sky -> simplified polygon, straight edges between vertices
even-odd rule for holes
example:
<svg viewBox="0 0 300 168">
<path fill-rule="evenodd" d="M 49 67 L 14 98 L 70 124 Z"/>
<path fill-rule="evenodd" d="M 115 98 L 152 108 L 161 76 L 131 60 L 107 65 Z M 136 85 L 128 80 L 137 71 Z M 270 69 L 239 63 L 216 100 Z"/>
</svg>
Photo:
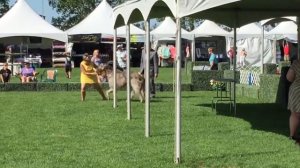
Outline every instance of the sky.
<svg viewBox="0 0 300 168">
<path fill-rule="evenodd" d="M 53 15 L 54 17 L 58 15 L 48 4 L 48 0 L 25 0 L 34 11 L 41 15 L 47 16 L 46 17 L 46 19 L 50 24 L 52 19 Z M 9 5 L 11 6 L 18 0 L 9 0 Z"/>
</svg>

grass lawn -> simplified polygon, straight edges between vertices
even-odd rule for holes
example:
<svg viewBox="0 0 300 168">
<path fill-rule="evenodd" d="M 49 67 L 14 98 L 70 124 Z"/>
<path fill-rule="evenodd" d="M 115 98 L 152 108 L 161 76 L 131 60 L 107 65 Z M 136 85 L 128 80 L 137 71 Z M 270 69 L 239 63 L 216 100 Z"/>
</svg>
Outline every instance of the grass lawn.
<svg viewBox="0 0 300 168">
<path fill-rule="evenodd" d="M 55 68 L 58 70 L 57 81 L 58 82 L 66 83 L 67 82 L 80 82 L 80 69 L 78 68 L 74 68 L 72 71 L 72 79 L 68 79 L 66 78 L 64 68 Z M 158 83 L 171 83 L 174 81 L 173 74 L 173 68 L 169 67 L 162 67 L 164 68 L 159 68 L 159 75 L 156 81 Z M 191 74 L 186 72 L 186 71 L 183 67 L 182 72 L 182 83 L 190 83 L 191 81 Z M 45 69 L 43 68 L 37 68 L 37 72 L 41 73 L 40 74 L 38 77 L 38 80 L 40 80 L 41 75 Z M 13 76 L 11 82 L 15 82 L 18 83 L 20 82 L 18 78 Z M 136 68 L 131 68 L 131 72 L 132 71 L 138 72 L 139 70 L 139 68 L 138 68 L 134 67 Z"/>
<path fill-rule="evenodd" d="M 228 111 L 229 107 L 225 104 L 219 106 L 217 113 L 211 111 L 211 98 L 215 93 L 209 92 L 183 92 L 182 115 L 182 163 L 179 167 L 173 163 L 174 147 L 174 92 L 158 92 L 156 97 L 151 104 L 151 138 L 144 138 L 144 105 L 135 100 L 132 104 L 132 114 L 134 118 L 130 121 L 126 120 L 126 107 L 125 92 L 119 92 L 119 106 L 116 110 L 112 108 L 112 101 L 100 101 L 99 95 L 94 92 L 88 92 L 86 102 L 80 102 L 80 92 L 0 92 L 2 103 L 0 114 L 0 168 L 33 168 L 50 167 L 69 168 L 80 167 L 84 168 L 91 167 L 120 167 L 124 168 L 141 167 L 153 168 L 180 167 L 300 167 L 300 148 L 287 138 L 288 132 L 288 113 L 278 105 L 261 103 L 255 99 L 238 97 L 237 117 L 233 117 Z"/>
</svg>

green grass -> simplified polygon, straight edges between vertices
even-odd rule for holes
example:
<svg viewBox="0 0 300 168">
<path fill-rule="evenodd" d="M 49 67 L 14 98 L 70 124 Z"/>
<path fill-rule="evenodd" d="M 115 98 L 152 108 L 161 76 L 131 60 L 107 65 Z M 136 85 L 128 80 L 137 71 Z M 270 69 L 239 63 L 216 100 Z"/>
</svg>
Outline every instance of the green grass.
<svg viewBox="0 0 300 168">
<path fill-rule="evenodd" d="M 80 82 L 80 69 L 78 68 L 74 68 L 72 71 L 72 79 L 70 79 L 66 78 L 64 68 L 55 68 L 58 70 L 57 81 L 58 82 L 64 83 L 71 82 Z M 173 72 L 173 68 L 168 68 L 162 67 L 164 68 L 159 68 L 159 75 L 156 81 L 158 83 L 172 83 L 174 80 Z M 187 73 L 185 69 L 183 67 L 182 72 L 182 83 L 190 83 L 191 81 L 191 73 Z M 42 73 L 43 73 L 44 69 L 45 68 L 37 68 L 37 72 L 41 73 L 40 74 L 38 77 L 38 79 L 39 81 Z M 13 76 L 11 82 L 15 82 L 16 83 L 20 82 L 18 78 Z M 139 70 L 139 68 L 131 68 L 131 71 L 138 72 Z"/>
<path fill-rule="evenodd" d="M 287 138 L 288 132 L 288 113 L 278 105 L 270 104 L 262 104 L 258 100 L 240 97 L 238 99 L 238 110 L 237 117 L 232 117 L 227 104 L 221 104 L 218 108 L 217 114 L 211 111 L 210 105 L 213 92 L 183 92 L 182 113 L 182 165 L 176 166 L 173 162 L 174 150 L 174 92 L 158 92 L 156 97 L 151 104 L 151 138 L 144 138 L 144 105 L 136 101 L 132 101 L 132 121 L 127 121 L 125 92 L 118 92 L 119 100 L 117 109 L 112 109 L 112 101 L 101 101 L 99 95 L 94 92 L 88 92 L 86 102 L 80 102 L 80 92 L 1 92 L 0 97 L 2 104 L 0 114 L 0 168 L 33 168 L 50 167 L 69 168 L 80 167 L 84 168 L 91 167 L 145 167 L 149 168 L 186 167 L 300 167 L 300 149 Z"/>
</svg>

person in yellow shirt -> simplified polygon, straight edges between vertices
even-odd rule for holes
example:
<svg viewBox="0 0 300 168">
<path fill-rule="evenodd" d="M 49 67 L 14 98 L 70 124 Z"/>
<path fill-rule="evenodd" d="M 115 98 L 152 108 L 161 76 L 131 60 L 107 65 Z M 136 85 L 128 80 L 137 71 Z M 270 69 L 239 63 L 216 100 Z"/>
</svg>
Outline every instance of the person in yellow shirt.
<svg viewBox="0 0 300 168">
<path fill-rule="evenodd" d="M 107 100 L 107 99 L 99 83 L 97 78 L 97 74 L 92 62 L 91 61 L 91 56 L 89 56 L 86 52 L 83 57 L 83 61 L 80 64 L 80 69 L 81 73 L 80 77 L 81 83 L 81 101 L 85 101 L 86 93 L 86 86 L 89 85 L 93 85 L 94 87 L 102 97 L 103 100 Z"/>
</svg>

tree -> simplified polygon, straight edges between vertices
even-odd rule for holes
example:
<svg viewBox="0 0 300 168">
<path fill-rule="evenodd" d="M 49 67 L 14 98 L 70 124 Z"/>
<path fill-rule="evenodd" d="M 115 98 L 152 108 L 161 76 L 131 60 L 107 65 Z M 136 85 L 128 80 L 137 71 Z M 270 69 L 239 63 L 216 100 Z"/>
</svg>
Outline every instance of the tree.
<svg viewBox="0 0 300 168">
<path fill-rule="evenodd" d="M 0 19 L 9 9 L 9 5 L 8 0 L 0 0 Z"/>
<path fill-rule="evenodd" d="M 55 10 L 56 10 L 59 15 L 58 17 L 52 18 L 52 24 L 64 30 L 65 30 L 75 25 L 81 21 L 82 20 L 95 9 L 102 0 L 48 0 L 50 6 Z M 126 0 L 107 0 L 108 3 L 113 7 L 124 2 Z"/>
</svg>

